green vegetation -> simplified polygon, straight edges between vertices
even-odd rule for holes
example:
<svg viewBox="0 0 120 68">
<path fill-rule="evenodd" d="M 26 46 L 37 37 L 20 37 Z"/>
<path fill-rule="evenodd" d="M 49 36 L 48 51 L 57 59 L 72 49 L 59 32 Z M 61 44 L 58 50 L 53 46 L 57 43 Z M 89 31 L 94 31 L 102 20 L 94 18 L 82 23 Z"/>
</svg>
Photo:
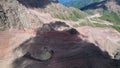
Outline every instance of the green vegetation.
<svg viewBox="0 0 120 68">
<path fill-rule="evenodd" d="M 109 25 L 97 23 L 83 22 L 85 23 L 80 23 L 78 26 L 77 24 L 72 26 L 76 27 L 75 28 L 83 26 L 87 26 L 98 27 L 108 28 L 112 28 L 120 32 L 120 26 L 114 25 Z"/>
<path fill-rule="evenodd" d="M 120 32 L 120 26 L 110 26 L 113 28 Z"/>
<path fill-rule="evenodd" d="M 114 12 L 104 11 L 103 14 L 102 18 L 101 16 L 100 19 L 105 20 L 110 22 L 114 22 L 112 23 L 115 24 L 120 25 L 120 16 L 119 16 L 115 13 Z"/>
<path fill-rule="evenodd" d="M 86 15 L 87 17 L 87 14 L 83 12 L 79 11 L 81 10 L 75 9 L 69 9 L 69 11 L 63 12 L 58 13 L 53 15 L 53 17 L 61 19 L 66 20 L 78 21 L 80 19 L 85 17 Z"/>
<path fill-rule="evenodd" d="M 105 27 L 110 28 L 111 28 L 115 29 L 120 32 L 120 17 L 117 13 L 108 11 L 108 9 L 105 5 L 103 8 L 103 12 L 101 13 L 104 15 L 99 18 L 94 18 L 90 20 L 95 22 L 97 23 L 95 23 L 88 21 L 81 23 L 78 25 L 74 25 L 74 27 L 77 27 L 75 28 L 82 26 L 89 26 L 96 27 L 100 27 L 107 28 Z M 112 25 L 108 25 L 100 23 L 103 21 L 103 20 L 108 21 L 112 23 L 114 24 Z M 87 11 L 90 12 L 90 10 Z M 92 13 L 92 12 L 91 11 L 91 13 Z"/>
<path fill-rule="evenodd" d="M 110 27 L 115 29 L 120 32 L 120 17 L 117 13 L 113 12 L 109 12 L 106 7 L 104 7 L 103 11 L 103 15 L 104 16 L 100 17 L 100 19 L 108 21 L 112 23 L 114 24 L 112 25 L 107 26 L 109 25 L 105 26 L 107 27 Z"/>
<path fill-rule="evenodd" d="M 103 24 L 96 23 L 84 22 L 85 23 L 81 23 L 78 25 L 72 25 L 77 28 L 78 27 L 82 26 L 86 26 L 99 27 L 107 27 L 107 25 Z"/>
<path fill-rule="evenodd" d="M 83 11 L 89 14 L 89 15 L 93 15 L 94 14 L 94 10 L 92 10 L 88 9 L 88 10 Z"/>
</svg>

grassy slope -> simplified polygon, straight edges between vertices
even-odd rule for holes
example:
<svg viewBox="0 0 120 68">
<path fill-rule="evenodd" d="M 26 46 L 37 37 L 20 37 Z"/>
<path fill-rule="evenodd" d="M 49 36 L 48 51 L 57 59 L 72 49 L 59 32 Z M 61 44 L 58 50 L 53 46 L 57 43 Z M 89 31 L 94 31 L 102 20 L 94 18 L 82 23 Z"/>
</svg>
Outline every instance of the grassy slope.
<svg viewBox="0 0 120 68">
<path fill-rule="evenodd" d="M 81 10 L 75 9 L 70 9 L 66 12 L 68 13 L 62 12 L 63 13 L 54 14 L 53 17 L 61 19 L 66 20 L 78 21 L 80 19 L 85 17 L 87 15 L 85 13 L 81 12 L 79 11 Z"/>
<path fill-rule="evenodd" d="M 116 13 L 107 11 L 102 15 L 104 16 L 100 17 L 100 19 L 105 20 L 111 22 L 113 22 L 115 24 L 120 25 L 120 15 L 119 17 Z"/>
<path fill-rule="evenodd" d="M 109 26 L 115 29 L 120 32 L 120 16 L 114 12 L 104 11 L 103 14 L 102 18 L 101 16 L 100 19 L 108 21 L 113 23 L 115 25 L 111 26 Z"/>
<path fill-rule="evenodd" d="M 83 22 L 85 23 L 81 23 L 78 25 L 74 25 L 75 28 L 82 26 L 87 26 L 98 27 L 107 28 L 111 28 L 115 29 L 120 32 L 120 27 L 115 25 L 108 25 L 97 23 Z"/>
<path fill-rule="evenodd" d="M 105 28 L 103 27 L 111 28 L 115 29 L 120 32 L 120 15 L 119 17 L 116 13 L 112 12 L 111 12 L 104 10 L 103 15 L 103 16 L 99 18 L 99 19 L 111 22 L 112 24 L 113 22 L 113 25 L 109 25 L 98 23 L 93 23 L 88 21 L 81 23 L 78 25 L 74 25 L 74 27 L 87 26 L 97 27 L 101 27 Z M 95 20 L 94 19 L 94 21 L 95 21 Z M 97 21 L 97 20 L 96 19 L 96 21 Z"/>
</svg>

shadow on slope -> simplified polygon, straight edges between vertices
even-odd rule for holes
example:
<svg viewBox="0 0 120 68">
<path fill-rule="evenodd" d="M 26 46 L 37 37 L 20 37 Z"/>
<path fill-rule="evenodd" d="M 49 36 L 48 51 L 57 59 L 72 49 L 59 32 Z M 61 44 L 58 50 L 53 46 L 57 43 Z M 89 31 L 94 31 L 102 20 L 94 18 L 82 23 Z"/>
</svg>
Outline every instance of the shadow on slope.
<svg viewBox="0 0 120 68">
<path fill-rule="evenodd" d="M 46 31 L 46 28 L 50 27 L 51 29 L 51 26 L 49 26 L 43 29 L 42 30 L 40 29 L 37 30 L 36 36 L 28 40 L 23 43 L 17 48 L 16 47 L 15 51 L 23 50 L 22 51 L 24 55 L 24 56 L 21 57 L 15 60 L 13 64 L 14 66 L 14 68 L 47 68 L 114 68 L 116 67 L 111 64 L 113 64 L 113 60 L 110 57 L 107 52 L 106 52 L 101 51 L 101 49 L 92 43 L 90 43 L 86 41 L 80 40 L 82 39 L 78 37 L 78 34 L 72 34 L 67 31 L 60 31 L 52 30 Z M 51 54 L 49 59 L 43 61 L 41 57 L 41 52 L 43 52 L 46 48 L 48 53 L 49 52 Z M 43 57 L 48 57 L 48 55 L 47 55 Z M 44 29 L 45 29 L 45 32 L 43 34 Z"/>
<path fill-rule="evenodd" d="M 84 11 L 87 10 L 92 9 L 96 9 L 104 7 L 107 2 L 107 0 L 99 2 L 97 2 L 93 3 L 82 8 L 80 9 Z"/>
<path fill-rule="evenodd" d="M 105 8 L 105 5 L 106 3 L 111 1 L 112 2 L 113 1 L 114 3 L 115 1 L 117 5 L 120 5 L 120 0 L 103 0 L 105 1 L 97 2 L 93 3 L 82 8 L 80 9 L 84 11 L 86 10 L 93 9 L 93 10 L 96 9 L 101 8 Z"/>
<path fill-rule="evenodd" d="M 118 5 L 120 5 L 120 0 L 115 0 Z"/>
<path fill-rule="evenodd" d="M 51 1 L 49 0 L 18 0 L 18 2 L 25 6 L 29 8 L 45 8 L 46 6 L 47 5 L 51 3 Z"/>
</svg>

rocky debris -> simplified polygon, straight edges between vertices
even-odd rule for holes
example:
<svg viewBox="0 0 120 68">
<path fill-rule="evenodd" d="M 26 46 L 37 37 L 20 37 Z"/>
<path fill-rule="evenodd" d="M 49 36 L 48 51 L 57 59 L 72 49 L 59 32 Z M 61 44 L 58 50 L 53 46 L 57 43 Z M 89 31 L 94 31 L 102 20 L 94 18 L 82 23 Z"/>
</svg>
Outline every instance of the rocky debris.
<svg viewBox="0 0 120 68">
<path fill-rule="evenodd" d="M 74 28 L 70 28 L 72 29 L 64 30 L 67 32 L 73 35 L 81 34 Z"/>
<path fill-rule="evenodd" d="M 51 22 L 47 24 L 43 24 L 43 25 L 40 29 L 40 31 L 44 33 L 52 31 L 67 31 L 72 33 L 74 31 L 75 33 L 75 29 L 73 29 L 68 25 L 64 22 L 60 21 L 54 21 L 56 22 Z M 38 28 L 38 30 L 39 30 L 39 29 Z"/>
<path fill-rule="evenodd" d="M 51 59 L 53 55 L 53 51 L 51 50 L 48 49 L 50 48 L 45 47 L 43 48 L 42 49 L 40 55 L 41 56 L 38 56 L 40 60 L 45 61 L 50 60 Z"/>
<path fill-rule="evenodd" d="M 51 22 L 49 23 L 52 28 L 54 28 L 54 30 L 59 31 L 64 31 L 65 29 L 69 29 L 71 27 L 64 22 L 60 21 L 54 21 L 56 22 Z"/>
<path fill-rule="evenodd" d="M 116 13 L 119 15 L 120 9 L 120 5 L 118 0 L 107 0 L 107 3 L 104 5 L 107 6 L 108 10 Z M 111 7 L 111 5 L 112 5 L 112 6 Z"/>
<path fill-rule="evenodd" d="M 40 28 L 40 30 L 43 34 L 44 33 L 51 31 L 54 31 L 54 27 L 53 29 L 52 26 L 48 24 L 43 24 L 42 28 Z"/>
<path fill-rule="evenodd" d="M 54 21 L 56 22 L 51 22 L 48 24 L 43 24 L 43 26 L 39 29 L 38 30 L 42 33 L 46 33 L 52 31 L 64 31 L 72 35 L 76 35 L 80 33 L 76 30 L 76 29 L 71 27 L 64 22 L 60 21 Z"/>
<path fill-rule="evenodd" d="M 39 55 L 38 53 L 36 54 L 32 54 L 29 52 L 25 52 L 27 53 L 23 56 L 24 58 L 36 61 L 43 62 L 47 61 L 51 59 L 54 53 L 52 50 L 48 50 L 50 49 L 46 47 L 42 47 L 40 50 L 40 51 Z"/>
<path fill-rule="evenodd" d="M 37 15 L 33 13 L 28 10 L 28 8 L 27 8 L 23 5 L 18 2 L 19 1 L 15 0 L 10 1 L 12 0 L 9 0 L 5 1 L 7 0 L 3 0 L 0 2 L 0 6 L 1 4 L 4 11 L 3 13 L 4 15 L 5 13 L 4 18 L 6 14 L 6 16 L 8 21 L 7 24 L 9 24 L 5 27 L 7 28 L 8 27 L 10 29 L 38 29 L 36 28 L 41 27 L 42 23 L 43 23 L 39 17 L 37 16 L 35 16 Z M 2 15 L 1 15 L 2 17 L 4 16 Z M 5 17 L 4 21 L 6 19 Z"/>
<path fill-rule="evenodd" d="M 43 62 L 47 61 L 51 59 L 54 53 L 52 50 L 48 50 L 47 46 L 46 48 L 45 46 L 42 50 L 41 48 L 41 52 L 37 57 L 33 55 L 33 56 L 28 52 L 22 57 L 24 57 L 28 59 L 36 61 Z"/>
<path fill-rule="evenodd" d="M 9 23 L 8 24 L 7 20 L 8 22 L 7 17 L 2 6 L 0 4 L 0 30 L 4 30 L 8 28 L 7 27 Z"/>
</svg>

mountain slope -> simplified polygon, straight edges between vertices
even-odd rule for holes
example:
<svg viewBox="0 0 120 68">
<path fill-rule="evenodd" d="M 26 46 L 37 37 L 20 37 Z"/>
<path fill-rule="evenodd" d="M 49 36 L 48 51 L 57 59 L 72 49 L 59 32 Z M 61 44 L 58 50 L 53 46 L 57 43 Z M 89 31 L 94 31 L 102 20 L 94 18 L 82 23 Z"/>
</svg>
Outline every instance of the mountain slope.
<svg viewBox="0 0 120 68">
<path fill-rule="evenodd" d="M 120 5 L 118 3 L 120 2 L 117 0 L 110 0 L 106 2 L 105 7 L 102 8 L 103 12 L 102 11 L 103 17 L 102 15 L 101 19 L 106 20 L 113 23 L 119 27 L 120 29 Z M 111 5 L 112 5 L 112 6 L 111 7 Z"/>
<path fill-rule="evenodd" d="M 106 27 L 113 28 L 119 31 L 120 31 L 120 9 L 119 0 L 106 0 L 104 1 L 93 3 L 82 8 L 80 9 L 86 12 L 92 16 L 93 15 L 100 14 L 100 17 L 96 18 L 96 21 L 94 17 L 93 22 L 90 23 L 88 20 L 89 23 L 87 24 L 92 25 L 93 23 L 93 26 Z M 105 25 L 101 24 L 103 25 L 100 24 L 104 22 L 105 21 L 113 25 L 109 25 L 103 24 Z M 94 22 L 98 22 L 96 23 L 94 25 Z M 85 25 L 85 23 L 82 24 Z"/>
<path fill-rule="evenodd" d="M 73 8 L 68 8 L 64 6 L 59 4 L 60 3 L 53 3 L 49 0 L 39 0 L 41 1 L 36 0 L 32 1 L 34 0 L 11 0 L 13 1 L 9 0 L 1 0 L 0 3 L 1 7 L 2 5 L 1 11 L 2 9 L 2 13 L 0 12 L 3 15 L 1 15 L 2 17 L 0 19 L 2 19 L 2 21 L 4 21 L 5 22 L 0 22 L 1 30 L 5 30 L 3 28 L 3 26 L 5 26 L 5 28 L 18 29 L 23 29 L 28 28 L 35 29 L 39 27 L 44 23 L 50 20 L 53 20 L 55 18 L 65 20 L 73 20 L 75 21 L 81 19 L 79 18 L 84 18 L 86 15 L 86 13 L 80 11 L 80 10 Z M 8 22 L 7 25 L 4 25 L 6 22 L 3 20 L 6 20 Z M 62 9 L 59 9 L 60 8 Z"/>
</svg>

